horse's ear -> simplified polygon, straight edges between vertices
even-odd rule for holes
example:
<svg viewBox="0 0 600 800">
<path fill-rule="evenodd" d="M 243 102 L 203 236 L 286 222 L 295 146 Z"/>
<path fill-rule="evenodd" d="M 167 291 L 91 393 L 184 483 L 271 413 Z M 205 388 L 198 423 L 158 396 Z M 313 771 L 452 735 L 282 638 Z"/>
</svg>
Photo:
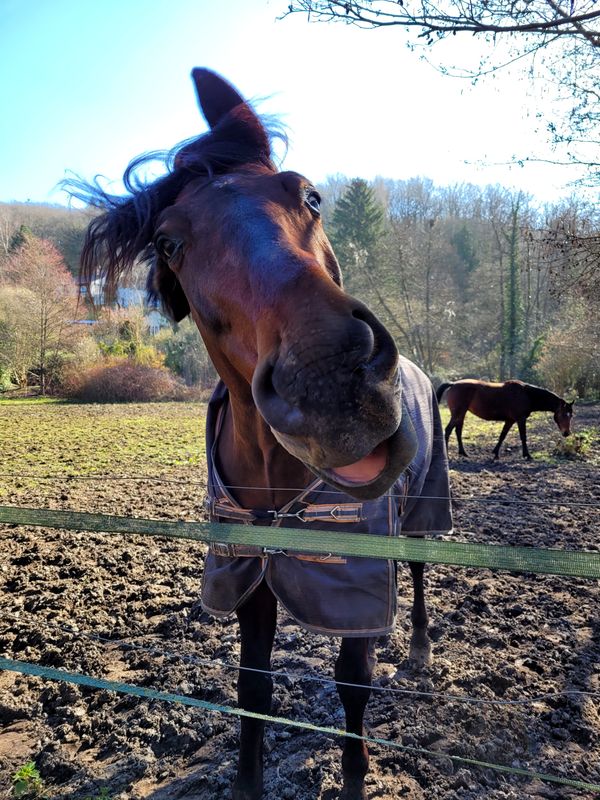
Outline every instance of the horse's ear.
<svg viewBox="0 0 600 800">
<path fill-rule="evenodd" d="M 240 95 L 238 91 L 219 75 L 205 68 L 195 68 L 192 73 L 200 107 L 211 129 L 212 135 L 193 140 L 181 148 L 175 157 L 174 166 L 195 169 L 199 167 L 206 169 L 206 163 L 212 164 L 211 172 L 224 172 L 232 165 L 259 161 L 274 169 L 271 159 L 271 150 L 269 134 L 249 103 Z"/>
<path fill-rule="evenodd" d="M 198 101 L 203 114 L 212 130 L 232 109 L 241 104 L 245 103 L 244 99 L 235 88 L 219 75 L 205 68 L 193 68 L 192 77 L 195 85 Z"/>
<path fill-rule="evenodd" d="M 150 269 L 147 279 L 147 295 L 150 302 L 158 302 L 165 313 L 175 322 L 179 322 L 190 313 L 189 303 L 177 278 L 173 272 L 168 266 L 157 260 Z"/>
</svg>

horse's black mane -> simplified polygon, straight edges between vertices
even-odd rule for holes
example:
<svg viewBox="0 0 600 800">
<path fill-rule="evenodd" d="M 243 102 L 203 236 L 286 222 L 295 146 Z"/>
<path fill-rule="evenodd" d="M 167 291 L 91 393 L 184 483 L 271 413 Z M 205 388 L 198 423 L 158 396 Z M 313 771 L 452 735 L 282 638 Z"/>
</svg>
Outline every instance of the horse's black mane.
<svg viewBox="0 0 600 800">
<path fill-rule="evenodd" d="M 523 385 L 531 401 L 537 406 L 534 410 L 545 410 L 554 411 L 561 402 L 561 397 L 549 390 L 535 385 L 524 383 Z"/>
<path fill-rule="evenodd" d="M 94 219 L 89 225 L 82 250 L 80 264 L 81 282 L 88 285 L 94 278 L 104 277 L 106 295 L 113 294 L 120 277 L 129 269 L 140 254 L 145 258 L 151 259 L 153 250 L 151 243 L 157 218 L 163 209 L 174 203 L 178 195 L 189 182 L 203 176 L 209 179 L 226 173 L 246 164 L 260 164 L 275 170 L 271 154 L 271 140 L 275 138 L 286 139 L 281 127 L 273 119 L 269 119 L 268 126 L 262 124 L 247 104 L 241 104 L 235 108 L 208 133 L 181 143 L 168 153 L 152 152 L 141 155 L 130 162 L 123 176 L 123 182 L 128 194 L 122 196 L 110 194 L 101 187 L 97 179 L 92 183 L 77 178 L 64 181 L 63 186 L 71 195 L 104 212 Z M 168 174 L 146 184 L 137 174 L 143 165 L 156 160 L 164 161 Z"/>
</svg>

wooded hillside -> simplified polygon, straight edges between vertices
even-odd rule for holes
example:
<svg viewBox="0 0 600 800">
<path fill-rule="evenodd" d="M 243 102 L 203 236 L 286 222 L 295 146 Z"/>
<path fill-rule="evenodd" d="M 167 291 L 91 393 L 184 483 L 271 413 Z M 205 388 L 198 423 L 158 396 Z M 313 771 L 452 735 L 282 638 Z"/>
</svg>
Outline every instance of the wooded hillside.
<svg viewBox="0 0 600 800">
<path fill-rule="evenodd" d="M 600 211 L 574 196 L 554 206 L 537 205 L 530 197 L 499 186 L 480 187 L 467 184 L 441 187 L 428 178 L 362 180 L 335 175 L 321 185 L 323 221 L 342 267 L 346 289 L 370 305 L 396 338 L 400 351 L 421 366 L 434 380 L 471 376 L 492 379 L 518 378 L 578 397 L 600 397 Z M 0 211 L 0 359 L 5 385 L 37 380 L 44 370 L 33 355 L 31 364 L 19 363 L 20 379 L 7 354 L 16 357 L 16 318 L 30 322 L 23 293 L 33 289 L 19 278 L 19 251 L 27 237 L 50 242 L 73 275 L 77 273 L 78 256 L 91 212 L 44 205 L 2 203 Z M 189 324 L 163 331 L 158 339 L 145 330 L 140 310 L 109 309 L 112 321 L 79 333 L 77 348 L 88 366 L 103 358 L 135 360 L 138 364 L 171 367 L 189 383 L 212 381 L 213 374 L 198 336 Z M 130 280 L 144 287 L 145 269 L 138 269 Z M 17 299 L 24 313 L 15 314 Z M 63 349 L 62 338 L 55 355 Z"/>
<path fill-rule="evenodd" d="M 62 206 L 32 203 L 0 203 L 0 264 L 14 246 L 19 230 L 24 227 L 32 232 L 36 237 L 49 240 L 57 247 L 70 271 L 75 275 L 77 274 L 79 255 L 86 227 L 94 213 L 73 209 L 68 209 Z"/>
<path fill-rule="evenodd" d="M 584 397 L 600 392 L 600 322 L 600 222 L 598 210 L 574 197 L 553 206 L 540 206 L 527 196 L 499 186 L 479 187 L 467 184 L 439 187 L 426 177 L 402 181 L 378 179 L 370 185 L 362 179 L 330 178 L 322 188 L 325 224 L 341 264 L 349 291 L 365 300 L 392 331 L 402 352 L 421 366 L 430 376 L 456 378 L 468 375 L 493 379 L 514 377 L 542 383 L 559 392 L 572 391 Z"/>
</svg>

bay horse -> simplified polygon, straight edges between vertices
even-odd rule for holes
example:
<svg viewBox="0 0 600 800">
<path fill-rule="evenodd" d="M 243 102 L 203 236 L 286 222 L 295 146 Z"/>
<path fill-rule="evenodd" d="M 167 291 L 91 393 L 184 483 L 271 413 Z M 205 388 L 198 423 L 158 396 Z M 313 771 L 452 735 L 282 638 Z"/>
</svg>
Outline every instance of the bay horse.
<svg viewBox="0 0 600 800">
<path fill-rule="evenodd" d="M 451 432 L 455 429 L 460 455 L 467 457 L 462 440 L 462 432 L 465 415 L 469 411 L 482 419 L 490 421 L 503 421 L 504 425 L 497 443 L 493 450 L 495 460 L 499 459 L 500 448 L 512 426 L 517 423 L 521 440 L 523 457 L 529 460 L 532 458 L 527 445 L 526 421 L 532 412 L 541 411 L 553 412 L 555 422 L 565 438 L 570 434 L 571 419 L 573 414 L 573 404 L 567 402 L 549 390 L 516 380 L 509 380 L 502 383 L 489 382 L 473 379 L 465 379 L 452 383 L 442 383 L 438 388 L 436 394 L 439 402 L 445 393 L 451 417 L 445 429 L 445 439 L 447 447 Z"/>
<path fill-rule="evenodd" d="M 71 193 L 104 210 L 89 226 L 81 255 L 82 280 L 102 277 L 108 294 L 140 255 L 148 261 L 148 291 L 176 323 L 191 313 L 220 377 L 207 417 L 210 519 L 221 522 L 325 528 L 337 523 L 352 523 L 358 532 L 417 535 L 451 529 L 447 464 L 437 403 L 431 383 L 415 365 L 400 357 L 389 332 L 365 305 L 344 292 L 339 266 L 320 221 L 320 196 L 309 180 L 294 171 L 279 172 L 272 161 L 270 134 L 248 102 L 223 77 L 200 67 L 191 72 L 200 106 L 210 131 L 178 147 L 169 157 L 166 175 L 144 185 L 134 175 L 144 157 L 131 163 L 123 178 L 129 195 L 108 195 L 97 185 L 71 181 Z M 349 732 L 362 735 L 364 711 L 370 694 L 374 639 L 392 630 L 396 607 L 396 574 L 393 562 L 301 554 L 301 538 L 297 552 L 277 552 L 256 546 L 210 544 L 202 584 L 202 607 L 215 616 L 237 613 L 241 636 L 241 663 L 237 696 L 242 709 L 269 714 L 273 682 L 269 673 L 278 602 L 304 627 L 342 638 L 334 672 Z M 242 716 L 237 774 L 232 789 L 233 800 L 256 800 L 263 795 L 263 722 Z M 363 741 L 346 738 L 343 745 L 341 799 L 366 799 L 367 749 Z M 428 658 L 427 617 L 423 593 L 423 564 L 411 564 L 414 592 L 411 655 L 418 661 Z"/>
</svg>

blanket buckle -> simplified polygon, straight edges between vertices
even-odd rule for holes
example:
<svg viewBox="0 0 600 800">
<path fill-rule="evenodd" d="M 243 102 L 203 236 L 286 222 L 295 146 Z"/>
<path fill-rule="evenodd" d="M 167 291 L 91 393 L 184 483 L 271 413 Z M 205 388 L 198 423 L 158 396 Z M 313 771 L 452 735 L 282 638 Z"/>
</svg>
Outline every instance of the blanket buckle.
<svg viewBox="0 0 600 800">
<path fill-rule="evenodd" d="M 269 510 L 267 513 L 272 515 L 274 521 L 281 519 L 288 518 L 295 518 L 302 522 L 306 522 L 304 517 L 304 513 L 305 509 L 300 509 L 299 511 L 291 513 L 287 512 L 280 512 L 276 510 Z"/>
</svg>

